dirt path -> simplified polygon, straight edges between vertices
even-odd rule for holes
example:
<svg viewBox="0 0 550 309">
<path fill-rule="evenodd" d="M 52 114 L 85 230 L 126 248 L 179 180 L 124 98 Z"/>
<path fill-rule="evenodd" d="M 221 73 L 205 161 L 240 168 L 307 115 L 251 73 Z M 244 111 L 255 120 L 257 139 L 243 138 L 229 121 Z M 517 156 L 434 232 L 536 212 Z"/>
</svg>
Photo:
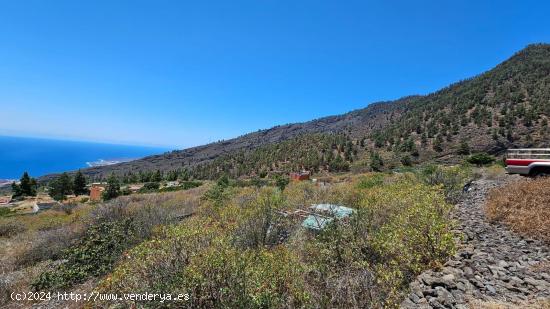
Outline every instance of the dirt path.
<svg viewBox="0 0 550 309">
<path fill-rule="evenodd" d="M 410 286 L 412 291 L 402 304 L 402 308 L 478 308 L 481 303 L 500 304 L 506 306 L 521 308 L 528 304 L 540 303 L 550 299 L 550 247 L 539 241 L 525 238 L 509 230 L 506 226 L 489 222 L 483 210 L 487 193 L 490 189 L 512 181 L 513 177 L 508 176 L 498 180 L 482 179 L 475 181 L 460 203 L 456 207 L 455 216 L 459 223 L 459 230 L 463 233 L 464 238 L 456 255 L 449 260 L 441 271 L 428 271 L 422 274 Z"/>
</svg>

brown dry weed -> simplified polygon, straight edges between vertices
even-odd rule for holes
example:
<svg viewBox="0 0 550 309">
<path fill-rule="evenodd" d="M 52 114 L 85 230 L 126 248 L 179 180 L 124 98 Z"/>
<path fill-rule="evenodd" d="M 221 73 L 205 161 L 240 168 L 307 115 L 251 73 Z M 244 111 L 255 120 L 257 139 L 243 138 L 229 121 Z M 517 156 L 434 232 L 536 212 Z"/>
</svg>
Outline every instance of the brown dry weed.
<svg viewBox="0 0 550 309">
<path fill-rule="evenodd" d="M 502 222 L 507 225 L 514 231 L 550 243 L 550 177 L 531 179 L 512 183 L 500 188 L 493 189 L 489 194 L 485 209 L 487 215 L 490 220 Z"/>
</svg>

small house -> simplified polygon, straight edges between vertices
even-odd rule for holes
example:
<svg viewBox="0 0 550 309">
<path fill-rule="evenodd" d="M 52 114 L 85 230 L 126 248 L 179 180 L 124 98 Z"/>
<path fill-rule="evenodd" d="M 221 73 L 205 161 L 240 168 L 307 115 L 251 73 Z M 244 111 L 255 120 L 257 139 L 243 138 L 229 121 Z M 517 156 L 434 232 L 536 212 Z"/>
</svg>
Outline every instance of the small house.
<svg viewBox="0 0 550 309">
<path fill-rule="evenodd" d="M 105 192 L 105 185 L 101 183 L 93 183 L 90 188 L 90 200 L 93 201 L 101 201 L 102 199 L 102 194 L 104 190 Z"/>
<path fill-rule="evenodd" d="M 300 172 L 296 172 L 290 173 L 290 179 L 296 181 L 300 181 L 309 180 L 310 178 L 310 172 L 308 171 L 304 171 Z"/>
</svg>

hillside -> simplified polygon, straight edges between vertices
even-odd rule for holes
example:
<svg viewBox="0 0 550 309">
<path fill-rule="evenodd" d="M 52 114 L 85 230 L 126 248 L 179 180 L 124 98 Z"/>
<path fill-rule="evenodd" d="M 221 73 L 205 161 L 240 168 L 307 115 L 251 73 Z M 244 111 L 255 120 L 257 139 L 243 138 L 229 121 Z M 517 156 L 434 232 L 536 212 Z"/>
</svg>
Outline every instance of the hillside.
<svg viewBox="0 0 550 309">
<path fill-rule="evenodd" d="M 410 137 L 423 149 L 426 157 L 445 157 L 456 155 L 461 141 L 465 141 L 475 150 L 498 154 L 510 147 L 546 147 L 550 145 L 548 141 L 548 118 L 550 111 L 550 44 L 539 44 L 529 46 L 493 69 L 473 78 L 455 84 L 427 96 L 418 97 L 409 104 L 409 108 L 398 121 L 375 132 L 371 136 L 377 147 L 397 147 L 402 140 Z"/>
<path fill-rule="evenodd" d="M 528 46 L 491 70 L 472 78 L 454 84 L 431 94 L 423 96 L 412 96 L 389 102 L 374 103 L 364 108 L 341 115 L 327 117 L 307 122 L 278 126 L 244 135 L 233 139 L 149 157 L 130 162 L 86 169 L 85 174 L 96 179 L 102 178 L 113 172 L 120 175 L 142 171 L 169 171 L 181 169 L 190 170 L 198 178 L 214 178 L 223 172 L 237 176 L 274 171 L 287 171 L 304 167 L 316 170 L 331 170 L 331 164 L 337 169 L 342 160 L 353 168 L 368 169 L 372 160 L 379 152 L 389 167 L 406 162 L 419 162 L 429 160 L 456 161 L 460 152 L 464 154 L 466 149 L 500 154 L 508 147 L 550 146 L 548 139 L 548 117 L 550 113 L 550 44 L 538 44 Z"/>
<path fill-rule="evenodd" d="M 374 103 L 363 109 L 356 110 L 342 115 L 330 116 L 302 123 L 288 124 L 254 132 L 232 139 L 209 144 L 147 157 L 137 160 L 113 165 L 88 168 L 82 171 L 88 176 L 95 178 L 105 177 L 113 172 L 120 175 L 130 172 L 162 170 L 167 171 L 184 168 L 191 169 L 203 164 L 211 162 L 215 159 L 225 155 L 254 150 L 266 145 L 275 144 L 308 134 L 346 134 L 356 138 L 366 135 L 373 130 L 385 127 L 388 123 L 397 119 L 414 97 L 408 97 L 395 101 Z M 41 181 L 51 179 L 54 175 L 41 177 Z"/>
</svg>

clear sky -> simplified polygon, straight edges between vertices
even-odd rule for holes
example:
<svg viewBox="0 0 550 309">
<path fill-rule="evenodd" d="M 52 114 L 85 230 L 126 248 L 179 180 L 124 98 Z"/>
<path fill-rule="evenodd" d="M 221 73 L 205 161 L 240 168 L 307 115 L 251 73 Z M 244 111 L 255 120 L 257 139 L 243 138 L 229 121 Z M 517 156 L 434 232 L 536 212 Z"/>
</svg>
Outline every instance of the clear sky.
<svg viewBox="0 0 550 309">
<path fill-rule="evenodd" d="M 412 94 L 425 94 L 493 67 L 530 43 L 550 41 L 550 1 L 502 1 L 301 1 L 263 0 L 249 1 L 20 1 L 2 0 L 0 7 L 0 134 L 40 136 L 100 141 L 185 147 L 228 138 L 275 125 L 308 120 L 360 108 L 376 101 L 393 99 Z"/>
</svg>

